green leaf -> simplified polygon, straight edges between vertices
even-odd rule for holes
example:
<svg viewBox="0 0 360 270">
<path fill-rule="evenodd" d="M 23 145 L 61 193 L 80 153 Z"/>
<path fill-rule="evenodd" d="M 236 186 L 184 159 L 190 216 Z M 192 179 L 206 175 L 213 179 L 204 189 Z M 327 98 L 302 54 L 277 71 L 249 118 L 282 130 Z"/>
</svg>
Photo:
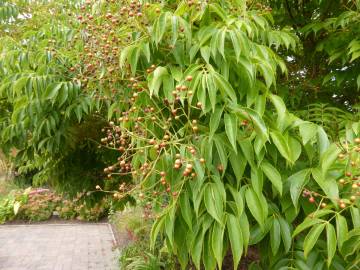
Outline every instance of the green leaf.
<svg viewBox="0 0 360 270">
<path fill-rule="evenodd" d="M 208 212 L 218 223 L 223 224 L 223 205 L 224 203 L 222 197 L 217 189 L 216 184 L 210 183 L 208 183 L 205 188 L 204 196 L 204 200 L 205 206 Z"/>
<path fill-rule="evenodd" d="M 312 249 L 316 243 L 320 235 L 324 229 L 326 225 L 326 223 L 321 223 L 323 224 L 317 224 L 313 226 L 305 238 L 304 243 L 304 255 L 306 259 L 307 257 L 307 256 Z"/>
<path fill-rule="evenodd" d="M 279 151 L 282 156 L 286 159 L 292 163 L 292 162 L 289 145 L 288 144 L 284 137 L 280 132 L 276 131 L 273 131 L 269 133 L 271 137 L 273 142 Z"/>
<path fill-rule="evenodd" d="M 360 228 L 360 209 L 356 207 L 352 206 L 350 207 L 350 211 L 354 228 Z"/>
<path fill-rule="evenodd" d="M 279 130 L 282 132 L 284 127 L 286 114 L 286 107 L 282 98 L 278 96 L 271 94 L 269 96 L 276 109 L 278 115 L 277 120 L 277 125 Z"/>
<path fill-rule="evenodd" d="M 122 67 L 124 66 L 126 61 L 134 48 L 134 46 L 128 46 L 124 48 L 123 48 L 121 52 L 120 57 L 119 64 L 120 68 L 124 68 Z"/>
<path fill-rule="evenodd" d="M 63 84 L 63 86 L 60 90 L 59 92 L 59 96 L 58 100 L 59 106 L 60 107 L 67 101 L 68 97 L 68 88 L 67 84 Z"/>
<path fill-rule="evenodd" d="M 233 102 L 237 102 L 237 99 L 236 94 L 230 83 L 227 81 L 225 79 L 221 74 L 214 72 L 212 78 L 213 76 L 214 81 L 217 86 L 222 92 L 224 94 L 230 98 Z"/>
<path fill-rule="evenodd" d="M 22 77 L 16 80 L 13 84 L 13 88 L 15 93 L 19 93 L 26 85 L 28 81 L 29 77 L 23 76 L 25 77 Z"/>
<path fill-rule="evenodd" d="M 237 143 L 236 143 L 238 127 L 238 120 L 235 114 L 226 114 L 224 115 L 225 129 L 226 133 L 229 140 L 236 153 L 237 151 Z"/>
<path fill-rule="evenodd" d="M 332 260 L 336 252 L 336 246 L 337 242 L 335 229 L 334 228 L 332 224 L 328 222 L 326 225 L 327 244 L 327 255 L 328 253 L 327 262 L 327 266 L 330 267 L 331 265 Z"/>
<path fill-rule="evenodd" d="M 217 90 L 218 90 L 214 83 L 213 76 L 210 74 L 204 74 L 202 78 L 203 82 L 202 80 L 203 87 L 207 89 L 208 95 L 212 109 L 212 111 L 215 111 L 215 107 L 217 102 Z"/>
<path fill-rule="evenodd" d="M 233 257 L 234 269 L 238 269 L 238 265 L 240 261 L 243 251 L 243 241 L 241 229 L 241 226 L 239 222 L 239 219 L 233 215 L 229 214 L 227 220 L 227 229 L 231 247 Z"/>
<path fill-rule="evenodd" d="M 152 79 L 149 84 L 150 96 L 154 95 L 157 96 L 161 85 L 163 80 L 163 77 L 168 74 L 167 69 L 164 67 L 158 66 L 153 73 L 153 75 Z"/>
<path fill-rule="evenodd" d="M 287 221 L 281 217 L 279 217 L 280 228 L 281 236 L 284 245 L 285 251 L 285 253 L 289 252 L 292 244 L 291 230 L 289 225 Z"/>
<path fill-rule="evenodd" d="M 317 218 L 307 217 L 303 222 L 296 227 L 294 231 L 292 236 L 294 237 L 298 234 L 304 230 L 317 224 L 323 222 L 323 220 Z"/>
<path fill-rule="evenodd" d="M 313 168 L 312 170 L 312 174 L 315 180 L 320 187 L 324 192 L 328 198 L 334 202 L 334 204 L 337 204 L 339 197 L 339 192 L 337 183 L 334 179 L 329 176 L 326 177 L 326 180 L 322 172 L 319 168 Z"/>
<path fill-rule="evenodd" d="M 298 203 L 300 195 L 304 187 L 307 183 L 309 180 L 310 175 L 311 171 L 308 169 L 304 169 L 290 176 L 287 180 L 289 182 L 290 186 L 290 193 L 292 201 L 296 209 L 298 207 Z"/>
<path fill-rule="evenodd" d="M 174 235 L 175 211 L 176 209 L 174 208 L 172 209 L 171 209 L 167 215 L 166 215 L 164 224 L 165 230 L 166 235 L 169 242 L 168 245 L 169 243 L 170 248 L 173 247 L 174 243 Z"/>
<path fill-rule="evenodd" d="M 302 141 L 304 145 L 308 143 L 317 133 L 318 131 L 318 127 L 316 124 L 309 122 L 305 122 L 299 126 L 299 130 Z"/>
<path fill-rule="evenodd" d="M 191 251 L 192 261 L 194 262 L 196 269 L 200 269 L 201 257 L 201 253 L 203 248 L 204 238 L 205 232 L 203 232 L 203 229 L 199 229 L 199 230 L 195 238 L 194 239 Z"/>
<path fill-rule="evenodd" d="M 257 111 L 254 110 L 249 108 L 239 106 L 238 104 L 234 103 L 229 103 L 229 108 L 235 112 L 241 113 L 243 117 L 244 117 L 249 120 L 254 127 L 255 131 L 256 131 L 257 135 L 264 139 L 268 140 L 268 131 L 267 126 L 262 118 Z"/>
<path fill-rule="evenodd" d="M 137 66 L 138 61 L 140 53 L 140 49 L 137 47 L 135 47 L 130 53 L 128 57 L 129 64 L 130 64 L 131 70 L 133 77 L 136 74 Z"/>
<path fill-rule="evenodd" d="M 252 186 L 254 190 L 257 194 L 259 196 L 261 196 L 263 189 L 264 180 L 263 171 L 259 168 L 251 168 L 251 173 L 250 177 Z"/>
<path fill-rule="evenodd" d="M 275 255 L 278 251 L 279 250 L 281 237 L 280 232 L 280 224 L 277 218 L 273 218 L 273 221 L 272 226 L 270 232 L 270 244 L 273 255 Z"/>
<path fill-rule="evenodd" d="M 301 151 L 302 150 L 300 142 L 295 138 L 289 135 L 288 138 L 290 154 L 291 159 L 292 163 L 295 163 L 298 159 L 300 157 Z"/>
<path fill-rule="evenodd" d="M 234 201 L 236 205 L 237 212 L 237 216 L 241 217 L 240 216 L 242 215 L 244 208 L 244 204 L 242 194 L 231 186 L 227 184 L 226 186 L 228 190 L 229 190 L 231 194 L 234 199 Z"/>
<path fill-rule="evenodd" d="M 224 140 L 222 140 L 221 136 L 214 136 L 214 141 L 217 151 L 218 154 L 222 165 L 224 166 L 224 172 L 227 166 L 227 163 L 228 159 L 226 149 L 225 151 L 225 147 Z"/>
<path fill-rule="evenodd" d="M 267 127 L 265 123 L 259 114 L 254 110 L 248 108 L 244 108 L 242 109 L 246 112 L 250 119 L 249 120 L 253 123 L 255 130 L 258 134 L 258 135 L 267 139 L 268 137 L 268 131 Z"/>
<path fill-rule="evenodd" d="M 229 31 L 230 37 L 232 41 L 233 46 L 236 57 L 236 60 L 239 61 L 239 59 L 241 52 L 241 41 L 238 35 L 238 31 L 234 30 L 230 30 L 232 31 Z"/>
<path fill-rule="evenodd" d="M 216 266 L 216 260 L 214 256 L 212 256 L 213 254 L 211 242 L 212 237 L 212 231 L 209 231 L 209 232 L 205 238 L 204 244 L 203 255 L 203 259 L 205 270 L 215 270 Z"/>
<path fill-rule="evenodd" d="M 277 169 L 270 164 L 269 162 L 265 161 L 263 161 L 261 165 L 261 169 L 262 169 L 264 173 L 267 177 L 272 183 L 279 193 L 281 196 L 282 194 L 283 185 L 282 181 L 281 176 Z"/>
<path fill-rule="evenodd" d="M 260 226 L 260 227 L 264 228 L 265 221 L 266 217 L 264 209 L 268 207 L 267 205 L 262 205 L 262 201 L 259 198 L 255 191 L 251 188 L 247 188 L 245 192 L 245 194 L 246 202 L 251 213 Z"/>
<path fill-rule="evenodd" d="M 52 100 L 54 104 L 54 102 L 56 97 L 59 93 L 59 91 L 61 88 L 63 84 L 62 83 L 58 83 L 56 84 L 52 84 L 48 86 L 44 94 L 44 99 L 51 100 Z"/>
<path fill-rule="evenodd" d="M 219 52 L 223 57 L 225 59 L 224 47 L 225 43 L 226 33 L 226 27 L 223 27 L 219 32 L 218 45 L 217 47 Z"/>
<path fill-rule="evenodd" d="M 211 56 L 211 50 L 209 46 L 204 46 L 200 48 L 200 51 L 201 55 L 208 64 L 209 64 L 210 54 Z"/>
<path fill-rule="evenodd" d="M 236 177 L 237 183 L 239 185 L 244 173 L 247 163 L 246 159 L 245 158 L 242 154 L 241 151 L 238 151 L 238 153 L 232 152 L 230 153 L 229 160 L 233 171 Z"/>
<path fill-rule="evenodd" d="M 341 214 L 336 213 L 336 226 L 337 236 L 338 248 L 341 249 L 343 244 L 348 238 L 348 229 L 347 222 L 345 217 L 340 215 Z"/>
<path fill-rule="evenodd" d="M 165 216 L 163 215 L 156 220 L 151 229 L 150 236 L 150 245 L 152 250 L 155 246 L 156 240 L 158 235 L 164 224 L 165 218 L 164 218 Z"/>
<path fill-rule="evenodd" d="M 213 227 L 211 243 L 212 249 L 219 268 L 220 269 L 222 268 L 223 254 L 223 240 L 225 228 L 224 225 L 222 225 L 217 222 L 215 222 L 214 224 L 213 222 Z"/>
<path fill-rule="evenodd" d="M 149 43 L 143 43 L 141 47 L 142 52 L 144 56 L 145 56 L 147 61 L 150 62 L 151 58 L 150 46 Z"/>
<path fill-rule="evenodd" d="M 326 133 L 322 127 L 318 126 L 318 142 L 320 155 L 321 155 L 329 148 L 330 144 L 328 137 Z"/>
<path fill-rule="evenodd" d="M 192 217 L 192 212 L 189 199 L 189 196 L 187 192 L 184 192 L 180 197 L 180 207 L 182 215 L 185 221 L 191 230 L 192 228 L 192 221 L 193 215 Z"/>
<path fill-rule="evenodd" d="M 320 165 L 323 173 L 327 172 L 327 171 L 337 158 L 339 154 L 342 151 L 334 144 L 332 144 L 321 156 L 320 161 Z"/>
</svg>

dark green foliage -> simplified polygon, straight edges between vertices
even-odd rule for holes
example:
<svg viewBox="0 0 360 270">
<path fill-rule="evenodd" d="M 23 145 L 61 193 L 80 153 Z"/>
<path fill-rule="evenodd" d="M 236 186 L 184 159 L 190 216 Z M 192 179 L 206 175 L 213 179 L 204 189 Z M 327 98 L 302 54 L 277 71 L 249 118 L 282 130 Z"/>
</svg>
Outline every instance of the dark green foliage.
<svg viewBox="0 0 360 270">
<path fill-rule="evenodd" d="M 235 270 L 252 248 L 260 252 L 260 260 L 251 264 L 250 269 L 352 269 L 359 259 L 358 232 L 360 224 L 359 199 L 359 111 L 359 1 L 308 1 L 286 0 L 262 1 L 168 1 L 136 4 L 123 0 L 91 2 L 82 6 L 70 1 L 37 3 L 32 11 L 39 16 L 24 22 L 2 23 L 2 29 L 8 29 L 0 44 L 0 124 L 1 146 L 6 152 L 15 147 L 18 151 L 15 161 L 20 173 L 34 173 L 34 183 L 47 182 L 74 195 L 76 190 L 93 189 L 98 185 L 97 190 L 78 204 L 72 201 L 61 206 L 61 215 L 67 219 L 77 215 L 84 218 L 98 217 L 99 209 L 109 206 L 96 204 L 107 193 L 112 194 L 111 209 L 123 208 L 128 201 L 144 207 L 144 219 L 150 220 L 152 229 L 144 239 L 150 239 L 152 250 L 145 254 L 136 254 L 144 246 L 129 248 L 130 269 L 159 269 L 168 267 L 158 257 L 160 247 L 176 257 L 182 269 L 190 267 L 208 270 L 221 269 L 226 254 L 231 254 Z M 57 11 L 50 19 L 44 15 L 50 7 Z M 99 149 L 94 142 L 102 142 Z"/>
</svg>

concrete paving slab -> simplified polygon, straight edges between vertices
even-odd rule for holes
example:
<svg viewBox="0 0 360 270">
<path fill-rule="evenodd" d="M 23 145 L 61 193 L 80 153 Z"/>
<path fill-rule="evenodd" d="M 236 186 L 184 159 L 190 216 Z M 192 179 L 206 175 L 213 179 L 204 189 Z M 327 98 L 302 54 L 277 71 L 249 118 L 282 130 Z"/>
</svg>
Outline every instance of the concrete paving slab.
<svg viewBox="0 0 360 270">
<path fill-rule="evenodd" d="M 116 244 L 110 225 L 106 223 L 98 224 L 47 224 L 25 225 L 0 225 L 0 270 L 85 270 L 89 269 L 104 270 L 119 270 L 118 261 L 119 252 L 113 248 Z"/>
</svg>

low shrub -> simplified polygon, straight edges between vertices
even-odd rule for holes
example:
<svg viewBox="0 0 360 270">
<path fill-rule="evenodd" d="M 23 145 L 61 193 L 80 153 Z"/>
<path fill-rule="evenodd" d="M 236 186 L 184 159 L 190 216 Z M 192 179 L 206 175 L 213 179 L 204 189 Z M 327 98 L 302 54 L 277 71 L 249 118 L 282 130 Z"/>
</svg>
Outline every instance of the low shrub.
<svg viewBox="0 0 360 270">
<path fill-rule="evenodd" d="M 27 195 L 28 190 L 23 191 L 25 192 L 13 191 L 5 195 L 0 199 L 0 224 L 2 224 L 6 222 L 6 221 L 10 221 L 14 219 L 18 213 L 20 208 L 23 204 L 27 203 L 28 197 L 28 193 Z"/>
<path fill-rule="evenodd" d="M 131 243 L 122 249 L 119 261 L 122 269 L 127 270 L 149 270 L 172 269 L 177 269 L 175 259 L 166 250 L 161 248 L 164 244 L 159 238 L 155 246 L 154 250 L 150 250 L 150 234 L 152 222 L 146 218 L 146 214 L 142 214 L 138 208 L 134 208 L 127 212 L 124 212 L 118 217 L 113 218 L 112 221 L 119 231 L 126 231 L 131 241 Z"/>
<path fill-rule="evenodd" d="M 47 220 L 51 217 L 56 206 L 61 200 L 60 196 L 49 190 L 38 189 L 40 190 L 34 190 L 29 193 L 28 197 L 28 201 L 20 207 L 18 218 L 22 220 L 35 221 L 42 221 Z"/>
<path fill-rule="evenodd" d="M 97 221 L 108 214 L 110 206 L 109 196 L 100 199 L 96 198 L 92 198 L 91 193 L 82 192 L 77 194 L 74 198 L 68 198 L 66 195 L 57 193 L 47 189 L 33 189 L 29 188 L 24 190 L 20 189 L 15 190 L 3 196 L 0 200 L 0 224 L 16 219 L 27 221 L 42 221 L 50 219 L 55 210 L 61 219 L 74 219 L 90 221 Z"/>
</svg>

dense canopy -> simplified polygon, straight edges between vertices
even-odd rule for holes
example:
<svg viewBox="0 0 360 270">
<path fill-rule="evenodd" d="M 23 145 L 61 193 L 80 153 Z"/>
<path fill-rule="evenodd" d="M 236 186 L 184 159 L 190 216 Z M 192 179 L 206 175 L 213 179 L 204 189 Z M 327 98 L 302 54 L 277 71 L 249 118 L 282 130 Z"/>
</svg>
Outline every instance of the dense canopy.
<svg viewBox="0 0 360 270">
<path fill-rule="evenodd" d="M 360 8 L 360 0 L 325 1 L 321 0 L 230 0 L 138 1 L 118 0 L 54 1 L 0 0 L 0 147 L 12 160 L 19 175 L 32 180 L 33 185 L 47 185 L 72 193 L 82 190 L 96 190 L 112 195 L 112 210 L 118 210 L 131 203 L 144 207 L 144 217 L 152 222 L 151 246 L 171 254 L 182 269 L 227 269 L 229 259 L 234 269 L 242 268 L 252 253 L 258 255 L 249 263 L 249 269 L 359 269 L 360 261 Z"/>
</svg>

